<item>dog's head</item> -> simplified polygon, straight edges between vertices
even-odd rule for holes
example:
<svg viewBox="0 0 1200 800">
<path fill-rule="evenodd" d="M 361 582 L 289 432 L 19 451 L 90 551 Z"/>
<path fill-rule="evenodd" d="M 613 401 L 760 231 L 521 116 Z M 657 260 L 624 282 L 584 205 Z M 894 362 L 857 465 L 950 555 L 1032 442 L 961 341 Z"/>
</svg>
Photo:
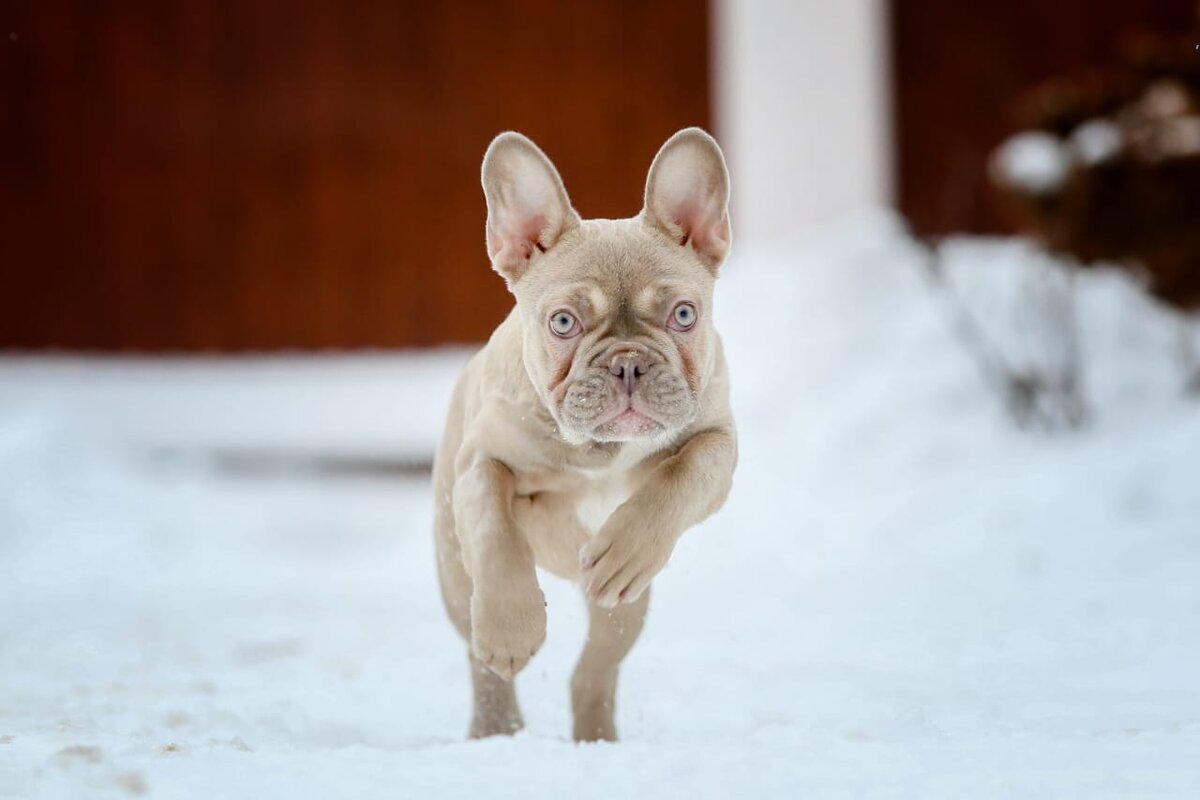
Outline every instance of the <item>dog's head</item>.
<svg viewBox="0 0 1200 800">
<path fill-rule="evenodd" d="M 730 229 L 727 211 L 729 182 L 723 157 L 715 140 L 698 128 L 678 131 L 661 148 L 650 167 L 641 214 L 626 220 L 582 220 L 573 208 L 556 168 L 534 143 L 518 133 L 503 133 L 492 142 L 483 160 L 482 179 L 488 207 L 487 247 L 493 265 L 514 293 L 523 327 L 523 356 L 528 375 L 566 440 L 576 443 L 669 437 L 696 419 L 702 390 L 713 369 L 717 345 L 712 320 L 712 293 L 715 277 L 729 250 Z"/>
</svg>

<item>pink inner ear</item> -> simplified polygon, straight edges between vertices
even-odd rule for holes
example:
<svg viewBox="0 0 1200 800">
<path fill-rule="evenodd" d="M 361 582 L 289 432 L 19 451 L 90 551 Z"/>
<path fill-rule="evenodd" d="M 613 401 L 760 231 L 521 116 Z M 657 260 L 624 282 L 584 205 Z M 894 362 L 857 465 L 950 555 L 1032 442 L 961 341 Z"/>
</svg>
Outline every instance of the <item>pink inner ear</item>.
<svg viewBox="0 0 1200 800">
<path fill-rule="evenodd" d="M 696 226 L 694 204 L 677 203 L 670 216 L 671 221 L 680 229 L 681 233 L 679 241 L 679 246 L 686 246 L 689 241 L 694 240 Z"/>
<path fill-rule="evenodd" d="M 546 226 L 546 217 L 543 213 L 508 220 L 508 224 L 500 230 L 488 230 L 489 247 L 493 250 L 495 263 L 511 267 L 522 261 L 528 260 L 536 246 L 538 252 L 545 252 L 545 248 L 539 240 Z"/>
<path fill-rule="evenodd" d="M 694 201 L 678 205 L 671 219 L 681 230 L 680 246 L 685 246 L 690 242 L 696 251 L 706 253 L 721 241 L 717 229 L 721 221 L 716 211 Z"/>
</svg>

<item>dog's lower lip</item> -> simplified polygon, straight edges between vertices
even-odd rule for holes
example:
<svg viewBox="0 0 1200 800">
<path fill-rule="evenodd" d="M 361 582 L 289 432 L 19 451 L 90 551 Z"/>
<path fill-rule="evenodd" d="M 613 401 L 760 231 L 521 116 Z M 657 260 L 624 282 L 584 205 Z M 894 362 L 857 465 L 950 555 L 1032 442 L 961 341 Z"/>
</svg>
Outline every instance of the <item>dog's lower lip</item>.
<svg viewBox="0 0 1200 800">
<path fill-rule="evenodd" d="M 617 415 L 609 420 L 607 424 L 655 423 L 657 421 L 647 414 L 637 410 L 630 405 Z"/>
</svg>

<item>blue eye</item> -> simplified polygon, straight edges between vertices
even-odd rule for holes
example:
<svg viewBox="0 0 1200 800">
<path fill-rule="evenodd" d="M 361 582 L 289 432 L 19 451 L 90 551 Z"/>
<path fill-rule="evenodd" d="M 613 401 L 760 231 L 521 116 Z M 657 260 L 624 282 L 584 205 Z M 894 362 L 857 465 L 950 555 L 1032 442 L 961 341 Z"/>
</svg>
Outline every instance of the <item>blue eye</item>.
<svg viewBox="0 0 1200 800">
<path fill-rule="evenodd" d="M 694 306 L 689 303 L 682 303 L 673 310 L 673 322 L 680 328 L 686 329 L 691 327 L 694 323 L 696 318 L 696 311 Z"/>
<path fill-rule="evenodd" d="M 564 310 L 559 310 L 550 316 L 550 327 L 553 333 L 558 336 L 563 337 L 570 335 L 576 327 L 577 321 L 573 315 Z"/>
</svg>

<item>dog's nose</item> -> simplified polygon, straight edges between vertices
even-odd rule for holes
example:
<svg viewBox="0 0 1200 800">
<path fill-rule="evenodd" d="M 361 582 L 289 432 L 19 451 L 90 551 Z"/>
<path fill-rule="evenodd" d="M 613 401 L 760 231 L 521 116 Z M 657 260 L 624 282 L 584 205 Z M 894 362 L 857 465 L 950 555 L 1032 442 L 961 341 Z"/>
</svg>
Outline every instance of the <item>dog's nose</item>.
<svg viewBox="0 0 1200 800">
<path fill-rule="evenodd" d="M 638 380 L 646 373 L 648 366 L 647 356 L 640 349 L 632 348 L 621 348 L 613 355 L 610 361 L 610 373 L 622 381 L 628 394 L 632 396 Z"/>
</svg>

